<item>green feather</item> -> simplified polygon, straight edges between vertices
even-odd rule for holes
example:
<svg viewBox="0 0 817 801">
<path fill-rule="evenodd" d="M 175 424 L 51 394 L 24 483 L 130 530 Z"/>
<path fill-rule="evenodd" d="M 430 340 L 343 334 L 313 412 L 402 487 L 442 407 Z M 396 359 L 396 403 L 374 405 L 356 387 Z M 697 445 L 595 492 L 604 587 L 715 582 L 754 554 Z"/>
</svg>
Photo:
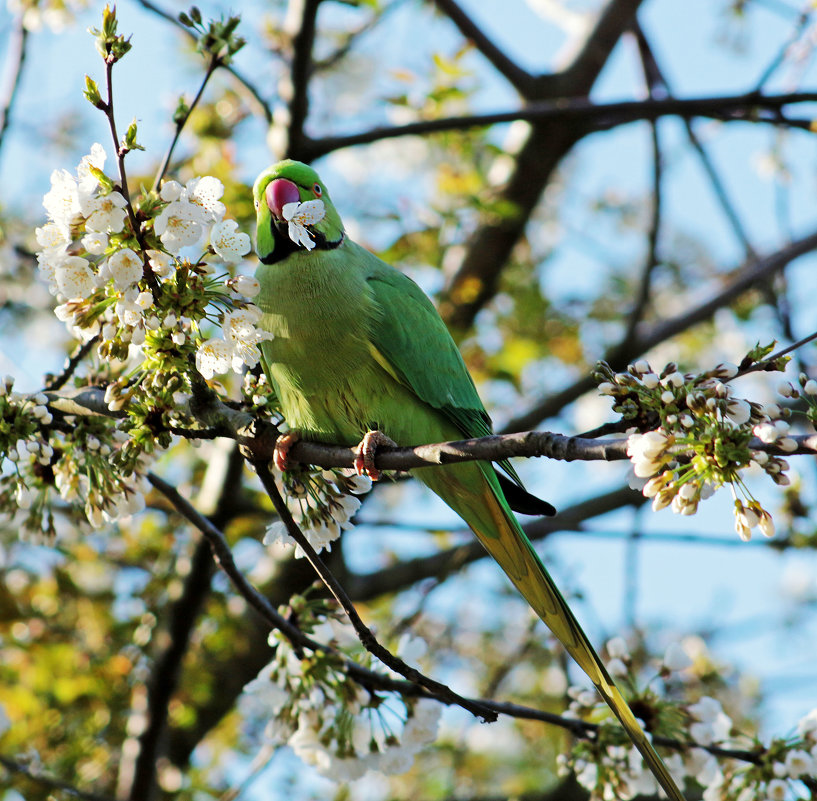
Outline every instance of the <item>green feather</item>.
<svg viewBox="0 0 817 801">
<path fill-rule="evenodd" d="M 432 303 L 410 279 L 344 237 L 342 223 L 315 171 L 305 165 L 289 161 L 274 165 L 259 176 L 253 189 L 258 213 L 257 251 L 263 263 L 256 272 L 262 287 L 258 302 L 263 314 L 261 325 L 275 337 L 262 345 L 265 368 L 280 400 L 288 424 L 306 438 L 349 445 L 357 444 L 368 430 L 378 429 L 402 446 L 490 435 L 491 423 L 460 354 Z M 516 520 L 490 464 L 474 462 L 418 470 L 415 474 L 462 517 L 524 597 L 593 682 L 628 733 L 668 796 L 675 801 L 684 799 Z M 297 185 L 302 202 L 320 196 L 326 207 L 326 218 L 309 228 L 319 245 L 313 250 L 295 249 L 288 240 L 285 227 L 274 219 L 264 197 L 268 184 L 282 178 Z M 502 463 L 513 478 L 518 479 L 508 463 Z"/>
</svg>

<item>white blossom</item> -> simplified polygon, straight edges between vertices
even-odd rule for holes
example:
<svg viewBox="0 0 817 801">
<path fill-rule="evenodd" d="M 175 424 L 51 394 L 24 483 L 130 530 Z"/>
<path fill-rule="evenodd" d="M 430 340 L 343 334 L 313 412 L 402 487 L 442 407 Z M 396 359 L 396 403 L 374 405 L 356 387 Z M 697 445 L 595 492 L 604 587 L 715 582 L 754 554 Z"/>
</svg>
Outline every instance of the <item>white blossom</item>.
<svg viewBox="0 0 817 801">
<path fill-rule="evenodd" d="M 161 251 L 151 249 L 146 251 L 149 261 L 149 265 L 155 275 L 161 278 L 167 278 L 174 274 L 174 266 L 173 261 L 169 255 Z"/>
<path fill-rule="evenodd" d="M 403 744 L 410 744 L 423 745 L 432 742 L 436 739 L 441 711 L 440 703 L 428 699 L 421 699 L 415 704 L 412 715 L 406 722 L 403 732 Z"/>
<path fill-rule="evenodd" d="M 751 406 L 746 400 L 733 398 L 727 402 L 726 411 L 729 418 L 737 425 L 742 425 L 749 421 L 751 414 Z"/>
<path fill-rule="evenodd" d="M 692 660 L 680 644 L 676 643 L 671 643 L 667 648 L 663 660 L 663 664 L 669 671 L 679 671 L 691 666 L 693 664 Z"/>
<path fill-rule="evenodd" d="M 183 190 L 183 186 L 179 183 L 173 180 L 167 180 L 169 181 L 164 181 L 160 190 L 160 197 L 163 201 L 172 202 L 179 199 Z"/>
<path fill-rule="evenodd" d="M 107 156 L 103 146 L 99 143 L 95 143 L 91 146 L 90 153 L 82 158 L 77 168 L 78 184 L 78 189 L 80 200 L 94 192 L 98 186 L 98 181 L 91 171 L 91 167 L 101 170 L 103 169 Z"/>
<path fill-rule="evenodd" d="M 81 199 L 81 209 L 84 216 L 86 216 L 85 226 L 87 231 L 117 233 L 123 230 L 126 213 L 125 209 L 126 201 L 121 193 L 113 191 L 108 194 Z"/>
<path fill-rule="evenodd" d="M 350 476 L 345 476 L 345 480 L 349 490 L 354 494 L 364 494 L 370 492 L 372 485 L 372 479 L 368 476 L 355 474 Z"/>
<path fill-rule="evenodd" d="M 283 206 L 282 213 L 284 219 L 288 224 L 288 234 L 291 240 L 296 244 L 311 250 L 315 247 L 315 243 L 306 227 L 320 222 L 325 216 L 325 209 L 323 201 L 319 199 L 309 201 L 288 203 Z"/>
<path fill-rule="evenodd" d="M 50 221 L 43 226 L 35 229 L 35 235 L 37 242 L 41 249 L 40 252 L 49 253 L 63 251 L 71 242 L 70 238 L 62 228 L 57 223 Z"/>
<path fill-rule="evenodd" d="M 238 223 L 233 220 L 225 220 L 215 224 L 212 228 L 210 234 L 210 243 L 216 254 L 228 263 L 236 263 L 250 251 L 251 244 L 249 235 L 238 231 Z"/>
<path fill-rule="evenodd" d="M 800 737 L 809 739 L 817 743 L 817 709 L 816 707 L 799 720 L 797 727 L 797 732 Z"/>
<path fill-rule="evenodd" d="M 766 787 L 766 798 L 769 801 L 786 801 L 788 794 L 788 783 L 781 779 L 777 778 L 771 780 Z"/>
<path fill-rule="evenodd" d="M 607 641 L 606 648 L 608 655 L 612 658 L 616 658 L 629 661 L 630 657 L 629 647 L 623 637 L 617 636 L 619 637 L 614 637 Z"/>
<path fill-rule="evenodd" d="M 182 200 L 177 200 L 168 204 L 154 221 L 154 231 L 160 238 L 164 247 L 173 255 L 177 255 L 183 247 L 196 245 L 201 239 L 204 233 L 205 217 L 201 207 Z"/>
<path fill-rule="evenodd" d="M 211 338 L 199 345 L 196 354 L 196 368 L 205 379 L 211 379 L 217 373 L 224 373 L 230 368 L 232 361 L 232 348 L 225 340 L 218 338 Z"/>
<path fill-rule="evenodd" d="M 87 260 L 76 255 L 65 259 L 55 271 L 55 278 L 60 294 L 69 299 L 84 299 L 91 295 L 95 288 L 95 282 L 94 275 Z"/>
<path fill-rule="evenodd" d="M 688 712 L 698 721 L 690 725 L 689 731 L 693 740 L 703 745 L 709 745 L 714 742 L 724 741 L 728 736 L 732 726 L 732 720 L 723 712 L 720 702 L 710 696 L 704 696 L 695 704 L 688 706 Z"/>
<path fill-rule="evenodd" d="M 130 248 L 122 248 L 112 255 L 108 260 L 107 264 L 116 288 L 121 291 L 127 290 L 143 277 L 143 264 L 137 253 Z"/>
<path fill-rule="evenodd" d="M 610 674 L 615 677 L 626 677 L 630 671 L 624 661 L 619 658 L 612 658 L 607 663 L 607 669 Z"/>
<path fill-rule="evenodd" d="M 404 632 L 399 639 L 396 651 L 397 656 L 410 664 L 414 664 L 427 653 L 428 645 L 425 640 L 421 637 L 413 635 L 409 632 Z"/>
<path fill-rule="evenodd" d="M 106 233 L 99 231 L 89 231 L 82 237 L 81 244 L 90 255 L 100 255 L 104 253 L 108 245 L 108 237 Z"/>
<path fill-rule="evenodd" d="M 257 306 L 250 306 L 246 308 L 224 314 L 223 327 L 226 340 L 232 348 L 232 366 L 235 372 L 240 372 L 245 364 L 251 368 L 256 366 L 260 359 L 259 343 L 273 338 L 271 333 L 256 328 L 256 324 L 260 319 L 261 313 Z"/>
<path fill-rule="evenodd" d="M 787 753 L 785 763 L 787 775 L 793 778 L 797 778 L 803 775 L 811 776 L 814 772 L 815 768 L 815 761 L 810 753 L 801 749 L 793 749 Z"/>
<path fill-rule="evenodd" d="M 258 279 L 250 276 L 243 275 L 239 275 L 228 280 L 227 284 L 233 292 L 248 298 L 254 298 L 260 293 L 261 287 Z"/>
<path fill-rule="evenodd" d="M 766 422 L 754 426 L 753 431 L 754 435 L 760 439 L 764 443 L 769 444 L 773 443 L 780 437 L 781 433 L 773 423 Z"/>
<path fill-rule="evenodd" d="M 220 180 L 211 176 L 192 178 L 186 185 L 181 197 L 199 208 L 203 220 L 207 222 L 220 222 L 226 212 L 226 208 L 220 200 L 224 192 L 224 187 Z"/>
<path fill-rule="evenodd" d="M 70 229 L 80 218 L 80 208 L 78 186 L 75 178 L 66 170 L 53 170 L 51 177 L 51 188 L 43 199 L 43 205 L 52 221 L 60 230 L 65 237 L 70 239 Z"/>
</svg>

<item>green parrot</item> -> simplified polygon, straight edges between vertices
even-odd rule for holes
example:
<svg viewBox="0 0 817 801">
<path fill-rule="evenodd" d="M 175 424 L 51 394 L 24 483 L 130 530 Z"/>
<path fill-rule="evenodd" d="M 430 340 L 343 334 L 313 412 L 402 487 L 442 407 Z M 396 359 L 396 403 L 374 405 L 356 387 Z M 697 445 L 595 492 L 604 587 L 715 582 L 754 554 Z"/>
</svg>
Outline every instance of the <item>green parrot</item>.
<svg viewBox="0 0 817 801">
<path fill-rule="evenodd" d="M 403 446 L 485 436 L 491 433 L 490 421 L 456 345 L 430 300 L 412 280 L 346 237 L 341 219 L 316 171 L 304 164 L 286 159 L 261 172 L 253 188 L 257 219 L 257 238 L 260 326 L 274 337 L 262 343 L 262 363 L 293 435 L 280 440 L 276 462 L 284 468 L 286 452 L 297 437 L 349 446 L 359 443 L 357 468 L 373 474 L 373 449 L 387 438 Z M 416 476 L 462 517 L 529 604 L 585 672 L 620 721 L 668 796 L 675 801 L 684 801 L 682 795 L 524 533 L 512 511 L 553 515 L 554 508 L 526 493 L 509 462 L 499 463 L 509 478 L 500 475 L 489 462 L 470 462 L 416 470 Z"/>
</svg>

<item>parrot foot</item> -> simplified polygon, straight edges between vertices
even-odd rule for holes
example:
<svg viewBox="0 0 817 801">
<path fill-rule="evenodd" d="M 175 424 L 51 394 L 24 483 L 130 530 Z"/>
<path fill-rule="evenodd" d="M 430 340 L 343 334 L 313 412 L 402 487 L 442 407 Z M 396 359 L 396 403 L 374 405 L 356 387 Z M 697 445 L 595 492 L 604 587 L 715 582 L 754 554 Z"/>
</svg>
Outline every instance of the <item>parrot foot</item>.
<svg viewBox="0 0 817 801">
<path fill-rule="evenodd" d="M 288 460 L 288 455 L 290 450 L 301 438 L 299 433 L 295 431 L 291 431 L 287 433 L 279 436 L 276 441 L 273 454 L 273 462 L 276 468 L 282 472 L 289 469 Z"/>
<path fill-rule="evenodd" d="M 367 432 L 362 440 L 356 449 L 356 456 L 354 462 L 354 466 L 358 475 L 365 475 L 371 478 L 372 482 L 380 479 L 380 471 L 375 468 L 374 461 L 377 448 L 381 446 L 396 447 L 398 445 L 379 430 L 373 430 Z"/>
</svg>

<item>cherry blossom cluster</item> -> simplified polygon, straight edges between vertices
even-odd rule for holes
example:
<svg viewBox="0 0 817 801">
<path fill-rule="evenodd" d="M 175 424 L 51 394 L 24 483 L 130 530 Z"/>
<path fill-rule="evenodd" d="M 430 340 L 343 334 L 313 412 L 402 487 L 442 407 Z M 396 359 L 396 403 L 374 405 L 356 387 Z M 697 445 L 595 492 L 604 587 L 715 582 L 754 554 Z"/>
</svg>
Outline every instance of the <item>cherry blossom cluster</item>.
<svg viewBox="0 0 817 801">
<path fill-rule="evenodd" d="M 602 379 L 598 390 L 615 399 L 614 409 L 635 422 L 640 430 L 630 433 L 627 449 L 639 487 L 657 511 L 668 506 L 677 514 L 690 515 L 697 511 L 699 503 L 724 485 L 729 485 L 735 499 L 735 529 L 742 539 L 748 539 L 756 526 L 766 537 L 774 534 L 773 518 L 754 498 L 743 481 L 742 473 L 750 467 L 759 467 L 778 485 L 789 484 L 786 459 L 749 447 L 753 436 L 786 452 L 793 452 L 798 445 L 790 436 L 789 411 L 776 403 L 760 404 L 736 397 L 729 381 L 738 374 L 738 366 L 724 363 L 701 374 L 682 374 L 672 362 L 658 374 L 645 360 L 640 360 L 621 373 L 616 373 L 602 362 L 595 374 Z"/>
<path fill-rule="evenodd" d="M 264 336 L 256 334 L 253 326 L 261 312 L 245 303 L 236 304 L 240 292 L 248 297 L 259 290 L 255 279 L 245 277 L 228 285 L 213 277 L 215 260 L 231 266 L 250 250 L 249 235 L 237 231 L 236 221 L 224 219 L 223 184 L 211 176 L 193 178 L 184 185 L 166 180 L 158 196 L 150 193 L 137 199 L 133 207 L 102 170 L 107 156 L 102 146 L 96 143 L 78 167 L 76 177 L 64 169 L 52 173 L 50 190 L 42 201 L 50 220 L 37 231 L 39 271 L 61 303 L 55 313 L 82 342 L 97 337 L 102 358 L 133 358 L 137 355 L 129 346 L 157 352 L 203 340 L 200 329 L 212 305 L 226 309 L 237 305 L 247 319 L 237 324 L 229 317 L 225 345 L 229 342 L 231 355 L 254 367 L 260 355 L 256 345 Z M 201 248 L 204 239 L 210 243 L 197 260 L 181 258 L 183 249 Z M 233 299 L 227 289 L 235 290 Z M 205 369 L 210 378 L 214 371 Z"/>
<path fill-rule="evenodd" d="M 93 382 L 108 384 L 104 399 L 111 411 L 128 413 L 117 427 L 108 421 L 93 425 L 52 411 L 45 393 L 26 398 L 13 393 L 10 381 L 3 383 L 0 413 L 6 425 L 0 452 L 7 460 L 0 482 L 0 505 L 11 514 L 20 509 L 27 513 L 24 529 L 54 536 L 54 524 L 49 498 L 54 489 L 62 499 L 84 509 L 88 521 L 95 526 L 141 509 L 147 455 L 170 444 L 169 428 L 183 424 L 180 415 L 195 380 L 190 368 L 195 363 L 203 377 L 211 378 L 216 371 L 256 366 L 261 355 L 257 345 L 267 336 L 255 328 L 261 312 L 246 299 L 258 293 L 258 281 L 246 276 L 215 275 L 217 263 L 231 266 L 249 251 L 250 241 L 233 220 L 224 220 L 223 185 L 213 177 L 194 178 L 184 185 L 167 180 L 159 193 L 144 193 L 132 202 L 104 171 L 106 156 L 103 146 L 96 143 L 74 172 L 55 170 L 43 202 L 49 220 L 36 231 L 39 273 L 59 302 L 54 312 L 76 338 L 94 348 L 101 361 Z M 224 324 L 220 347 L 201 332 L 212 329 L 218 314 Z M 214 364 L 206 354 L 216 346 L 221 360 Z M 199 247 L 190 259 L 183 251 Z"/>
<path fill-rule="evenodd" d="M 285 496 L 294 518 L 305 537 L 316 551 L 331 550 L 332 543 L 338 539 L 343 531 L 352 527 L 351 521 L 361 504 L 356 495 L 365 494 L 371 489 L 372 483 L 370 477 L 351 474 L 347 471 L 333 470 L 301 470 L 283 473 Z M 280 520 L 271 524 L 266 530 L 263 542 L 268 548 L 280 544 L 289 546 L 294 545 L 296 558 L 302 558 L 304 553 L 287 531 L 286 525 Z"/>
<path fill-rule="evenodd" d="M 57 535 L 50 495 L 53 490 L 66 502 L 83 509 L 88 522 L 96 528 L 111 520 L 140 511 L 144 506 L 144 470 L 126 474 L 110 468 L 119 456 L 123 445 L 129 438 L 125 432 L 98 418 L 63 415 L 57 422 L 48 407 L 49 398 L 44 392 L 25 396 L 14 391 L 12 377 L 0 380 L 0 451 L 6 460 L 0 479 L 0 508 L 8 519 L 20 516 L 22 520 L 20 530 L 26 538 L 51 540 Z"/>
<path fill-rule="evenodd" d="M 418 752 L 436 739 L 441 707 L 436 701 L 409 699 L 393 693 L 365 689 L 347 674 L 344 658 L 351 657 L 359 663 L 371 657 L 362 649 L 350 623 L 334 614 L 327 614 L 324 606 L 296 597 L 285 612 L 315 641 L 331 645 L 334 651 L 296 651 L 285 637 L 276 632 L 270 635 L 270 643 L 275 649 L 275 657 L 244 690 L 238 705 L 248 720 L 259 719 L 265 723 L 264 738 L 272 745 L 288 745 L 299 758 L 325 776 L 339 782 L 352 781 L 371 771 L 397 775 L 410 769 Z M 423 651 L 426 644 L 415 637 L 403 637 L 397 654 L 409 651 L 414 655 Z"/>
<path fill-rule="evenodd" d="M 647 730 L 678 742 L 676 749 L 663 748 L 663 759 L 677 783 L 699 788 L 705 801 L 755 801 L 762 798 L 789 801 L 805 791 L 801 781 L 817 772 L 817 709 L 799 721 L 796 737 L 763 744 L 754 737 L 738 733 L 739 725 L 724 708 L 725 702 L 741 719 L 747 699 L 738 686 L 729 686 L 730 667 L 713 664 L 703 641 L 694 636 L 669 644 L 660 660 L 648 658 L 641 642 L 634 649 L 620 636 L 607 642 L 607 667 L 627 696 L 631 707 L 648 723 Z M 567 692 L 571 700 L 567 715 L 600 724 L 592 739 L 577 741 L 570 754 L 559 758 L 561 773 L 573 772 L 594 800 L 630 799 L 638 795 L 654 795 L 659 792 L 654 778 L 595 690 L 572 686 Z M 736 757 L 724 760 L 711 750 L 732 750 Z"/>
</svg>

